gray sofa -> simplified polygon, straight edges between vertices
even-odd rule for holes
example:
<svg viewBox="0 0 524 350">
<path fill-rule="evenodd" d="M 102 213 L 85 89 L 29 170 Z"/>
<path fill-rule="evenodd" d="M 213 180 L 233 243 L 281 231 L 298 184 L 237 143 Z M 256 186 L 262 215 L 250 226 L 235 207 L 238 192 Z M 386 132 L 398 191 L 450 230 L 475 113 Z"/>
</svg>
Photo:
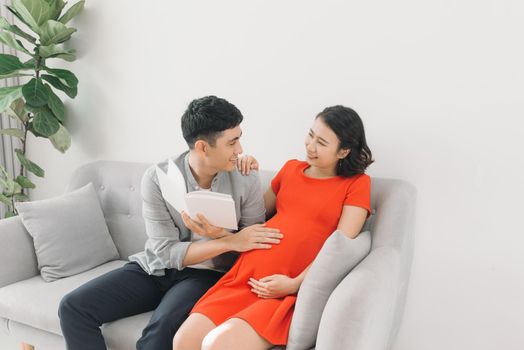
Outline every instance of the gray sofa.
<svg viewBox="0 0 524 350">
<path fill-rule="evenodd" d="M 143 249 L 146 236 L 141 211 L 140 184 L 142 175 L 149 164 L 108 161 L 97 161 L 81 167 L 74 172 L 67 191 L 79 188 L 90 182 L 95 185 L 109 230 L 122 260 L 112 261 L 82 273 L 50 283 L 44 282 L 39 274 L 32 240 L 18 217 L 0 220 L 0 336 L 9 336 L 18 341 L 34 345 L 37 350 L 56 350 L 65 349 L 57 313 L 58 306 L 62 296 L 89 280 L 124 264 L 128 256 Z M 412 257 L 414 213 L 416 192 L 412 186 L 402 181 L 382 178 L 372 178 L 372 208 L 376 211 L 369 224 L 372 236 L 372 246 L 369 255 L 345 277 L 331 295 L 323 314 L 317 341 L 317 350 L 370 350 L 389 349 L 399 328 L 404 307 Z M 112 350 L 129 350 L 135 348 L 135 343 L 152 313 L 145 313 L 103 325 L 103 332 L 108 348 Z M 275 172 L 261 171 L 262 188 L 267 187 Z M 345 325 L 343 337 L 340 333 L 340 325 Z M 336 342 L 326 340 L 336 338 Z M 319 344 L 338 344 L 328 346 Z"/>
</svg>

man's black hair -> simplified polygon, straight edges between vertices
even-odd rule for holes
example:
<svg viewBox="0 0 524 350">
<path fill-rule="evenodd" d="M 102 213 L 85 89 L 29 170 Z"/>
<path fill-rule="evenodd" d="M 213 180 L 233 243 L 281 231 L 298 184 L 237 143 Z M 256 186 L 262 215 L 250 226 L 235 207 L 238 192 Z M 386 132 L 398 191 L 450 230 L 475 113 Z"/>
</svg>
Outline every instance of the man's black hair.
<svg viewBox="0 0 524 350">
<path fill-rule="evenodd" d="M 232 104 L 226 100 L 215 96 L 206 96 L 192 101 L 188 106 L 181 119 L 181 125 L 183 136 L 187 143 L 190 149 L 193 149 L 196 141 L 203 140 L 207 142 L 214 147 L 217 139 L 223 131 L 237 126 L 242 122 L 243 117 L 240 111 Z"/>
</svg>

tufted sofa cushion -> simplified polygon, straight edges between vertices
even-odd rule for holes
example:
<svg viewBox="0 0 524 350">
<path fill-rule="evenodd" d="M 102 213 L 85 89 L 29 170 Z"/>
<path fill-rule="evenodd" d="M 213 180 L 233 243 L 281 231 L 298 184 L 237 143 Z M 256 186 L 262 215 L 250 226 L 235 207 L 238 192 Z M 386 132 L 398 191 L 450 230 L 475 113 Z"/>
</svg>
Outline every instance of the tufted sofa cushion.
<svg viewBox="0 0 524 350">
<path fill-rule="evenodd" d="M 108 228 L 119 253 L 121 259 L 127 260 L 128 256 L 143 250 L 147 237 L 142 216 L 142 201 L 140 193 L 140 185 L 143 173 L 150 165 L 146 163 L 137 163 L 110 161 L 97 161 L 85 165 L 77 169 L 73 174 L 66 192 L 74 191 L 92 181 L 97 193 Z"/>
</svg>

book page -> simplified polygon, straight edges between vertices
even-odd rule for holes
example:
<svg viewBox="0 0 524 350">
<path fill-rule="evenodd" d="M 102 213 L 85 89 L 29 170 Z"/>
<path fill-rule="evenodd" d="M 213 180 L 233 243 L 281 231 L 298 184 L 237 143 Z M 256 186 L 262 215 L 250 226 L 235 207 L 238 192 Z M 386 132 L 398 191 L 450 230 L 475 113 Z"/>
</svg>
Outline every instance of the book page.
<svg viewBox="0 0 524 350">
<path fill-rule="evenodd" d="M 188 211 L 185 199 L 186 192 L 186 188 L 185 181 L 182 175 L 179 170 L 173 162 L 169 159 L 168 171 L 168 175 L 163 170 L 156 166 L 156 171 L 159 183 L 163 198 L 180 213 L 180 212 L 184 211 Z M 179 176 L 175 175 L 178 171 Z"/>
<path fill-rule="evenodd" d="M 197 191 L 195 192 L 191 192 L 187 194 L 186 201 L 189 213 L 191 217 L 196 219 L 198 213 L 203 214 L 212 225 L 223 228 L 237 230 L 238 228 L 238 221 L 236 217 L 236 213 L 234 201 L 230 195 L 220 196 L 213 196 L 214 192 Z M 199 193 L 195 195 L 196 192 L 205 192 L 203 193 Z"/>
</svg>

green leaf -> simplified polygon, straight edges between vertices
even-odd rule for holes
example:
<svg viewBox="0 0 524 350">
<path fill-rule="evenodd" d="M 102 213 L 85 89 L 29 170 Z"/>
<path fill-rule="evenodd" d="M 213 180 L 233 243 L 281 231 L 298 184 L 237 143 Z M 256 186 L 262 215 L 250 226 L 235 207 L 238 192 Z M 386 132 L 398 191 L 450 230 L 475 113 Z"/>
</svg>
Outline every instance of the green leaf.
<svg viewBox="0 0 524 350">
<path fill-rule="evenodd" d="M 41 106 L 37 107 L 32 105 L 28 103 L 26 103 L 24 107 L 26 111 L 31 113 L 35 114 L 41 111 L 46 106 Z"/>
<path fill-rule="evenodd" d="M 8 128 L 6 129 L 0 129 L 0 134 L 8 135 L 11 136 L 16 137 L 22 140 L 24 140 L 24 131 L 20 129 L 16 128 Z"/>
<path fill-rule="evenodd" d="M 7 179 L 6 182 L 7 185 L 4 191 L 4 194 L 10 196 L 15 195 L 13 194 L 20 193 L 22 189 L 22 187 L 18 183 L 10 179 Z"/>
<path fill-rule="evenodd" d="M 0 17 L 0 28 L 1 28 L 19 36 L 22 37 L 30 42 L 34 44 L 36 42 L 36 38 L 35 38 L 29 34 L 24 32 L 19 27 L 15 25 L 11 25 L 4 17 Z"/>
<path fill-rule="evenodd" d="M 27 25 L 29 27 L 34 31 L 24 20 L 21 16 L 12 6 L 6 5 L 4 6 L 16 17 L 23 23 Z"/>
<path fill-rule="evenodd" d="M 23 98 L 19 98 L 11 103 L 11 104 L 5 111 L 5 112 L 8 116 L 19 120 L 23 123 L 27 122 L 27 117 L 25 112 L 24 109 L 24 102 Z"/>
<path fill-rule="evenodd" d="M 28 188 L 32 189 L 36 187 L 35 184 L 30 181 L 27 177 L 19 175 L 15 180 L 22 188 Z"/>
<path fill-rule="evenodd" d="M 60 124 L 60 128 L 58 132 L 53 135 L 49 137 L 49 139 L 55 148 L 56 149 L 62 153 L 64 153 L 70 148 L 71 144 L 71 136 L 66 128 L 61 125 Z"/>
<path fill-rule="evenodd" d="M 10 207 L 12 204 L 10 199 L 4 195 L 0 193 L 0 202 L 1 202 Z"/>
<path fill-rule="evenodd" d="M 14 101 L 21 97 L 22 97 L 22 86 L 14 86 L 16 87 L 12 87 L 0 88 L 0 112 L 2 112 L 6 110 L 11 104 Z"/>
<path fill-rule="evenodd" d="M 20 149 L 15 149 L 15 152 L 21 164 L 29 171 L 39 177 L 44 177 L 45 173 L 43 169 L 41 168 L 35 163 L 26 158 Z"/>
<path fill-rule="evenodd" d="M 63 103 L 59 97 L 55 94 L 51 87 L 47 84 L 45 84 L 49 96 L 48 105 L 51 110 L 55 116 L 59 121 L 63 123 L 64 122 L 65 108 Z"/>
<path fill-rule="evenodd" d="M 23 69 L 24 69 L 24 65 L 20 60 L 18 57 L 11 55 L 4 54 L 0 54 L 0 75 L 3 75 L 18 71 L 18 70 Z"/>
<path fill-rule="evenodd" d="M 42 45 L 46 46 L 48 45 L 61 43 L 69 39 L 73 33 L 77 31 L 75 28 L 67 28 L 64 24 L 57 21 L 52 20 L 48 20 L 40 27 L 41 33 L 40 41 Z"/>
<path fill-rule="evenodd" d="M 7 211 L 5 215 L 6 220 L 8 218 L 17 216 L 17 214 L 13 211 Z"/>
<path fill-rule="evenodd" d="M 40 34 L 39 25 L 28 9 L 21 0 L 12 0 L 12 7 L 7 6 L 10 11 L 12 12 L 24 23 L 36 33 Z"/>
<path fill-rule="evenodd" d="M 28 104 L 37 107 L 43 106 L 47 104 L 48 99 L 48 95 L 47 90 L 44 85 L 40 79 L 33 78 L 27 83 L 22 87 L 22 92 Z"/>
<path fill-rule="evenodd" d="M 12 195 L 14 191 L 14 181 L 8 178 L 3 182 L 5 182 L 3 194 L 7 196 L 12 196 Z"/>
<path fill-rule="evenodd" d="M 4 179 L 9 177 L 9 175 L 5 169 L 1 164 L 0 167 L 0 181 Z M 0 183 L 4 186 L 5 186 L 1 181 Z"/>
<path fill-rule="evenodd" d="M 71 98 L 75 98 L 77 94 L 77 89 L 76 87 L 72 88 L 64 84 L 57 78 L 53 76 L 44 74 L 40 77 L 47 81 L 54 87 L 64 92 Z"/>
<path fill-rule="evenodd" d="M 57 20 L 62 10 L 65 6 L 66 4 L 64 1 L 60 0 L 43 0 L 47 2 L 52 9 L 53 11 L 51 19 Z"/>
<path fill-rule="evenodd" d="M 46 137 L 50 137 L 58 131 L 60 127 L 59 121 L 55 118 L 53 114 L 48 108 L 43 109 L 34 116 L 33 122 L 33 126 L 36 131 L 40 134 Z"/>
<path fill-rule="evenodd" d="M 28 201 L 29 201 L 29 197 L 26 194 L 20 193 L 19 194 L 15 194 L 14 197 L 15 201 L 19 202 Z"/>
<path fill-rule="evenodd" d="M 24 107 L 25 103 L 23 98 L 19 98 L 18 100 L 13 101 L 9 107 L 9 111 L 15 113 L 15 115 L 19 116 L 23 114 L 25 114 L 24 111 Z"/>
<path fill-rule="evenodd" d="M 23 63 L 24 68 L 27 69 L 32 69 L 32 70 L 36 69 L 36 60 L 33 58 L 31 58 L 31 59 Z"/>
<path fill-rule="evenodd" d="M 63 59 L 69 62 L 71 62 L 75 60 L 76 59 L 75 52 L 77 52 L 73 49 L 65 49 L 57 45 L 50 45 L 46 46 L 41 46 L 39 49 L 39 53 L 41 57 L 46 58 L 54 58 L 54 57 Z"/>
<path fill-rule="evenodd" d="M 59 79 L 61 83 L 66 85 L 72 88 L 77 87 L 78 83 L 78 80 L 74 73 L 68 70 L 62 69 L 53 69 L 48 67 L 44 67 L 45 71 L 46 71 Z"/>
<path fill-rule="evenodd" d="M 13 190 L 12 194 L 14 195 L 20 193 L 21 193 L 22 189 L 21 185 L 16 182 L 12 180 L 9 181 L 12 181 L 13 185 Z"/>
<path fill-rule="evenodd" d="M 31 55 L 31 53 L 26 49 L 25 48 L 20 41 L 15 39 L 13 35 L 7 32 L 3 31 L 1 32 L 0 33 L 0 42 L 10 47 L 19 51 L 21 51 L 29 55 Z"/>
<path fill-rule="evenodd" d="M 33 76 L 33 74 L 28 74 L 16 72 L 12 73 L 4 75 L 0 75 L 0 79 L 11 78 L 16 77 L 29 76 Z"/>
<path fill-rule="evenodd" d="M 34 20 L 39 27 L 53 16 L 53 10 L 46 1 L 42 0 L 21 0 L 21 2 L 30 15 Z M 15 6 L 15 1 L 13 1 L 13 5 L 18 12 L 22 15 L 20 9 Z"/>
<path fill-rule="evenodd" d="M 49 138 L 39 133 L 34 129 L 33 123 L 31 120 L 28 125 L 28 129 L 35 137 L 39 137 L 48 139 Z"/>
<path fill-rule="evenodd" d="M 84 7 L 85 1 L 79 1 L 79 2 L 69 8 L 66 12 L 58 21 L 64 24 L 65 24 L 70 21 L 73 17 L 77 16 L 83 9 Z"/>
</svg>

